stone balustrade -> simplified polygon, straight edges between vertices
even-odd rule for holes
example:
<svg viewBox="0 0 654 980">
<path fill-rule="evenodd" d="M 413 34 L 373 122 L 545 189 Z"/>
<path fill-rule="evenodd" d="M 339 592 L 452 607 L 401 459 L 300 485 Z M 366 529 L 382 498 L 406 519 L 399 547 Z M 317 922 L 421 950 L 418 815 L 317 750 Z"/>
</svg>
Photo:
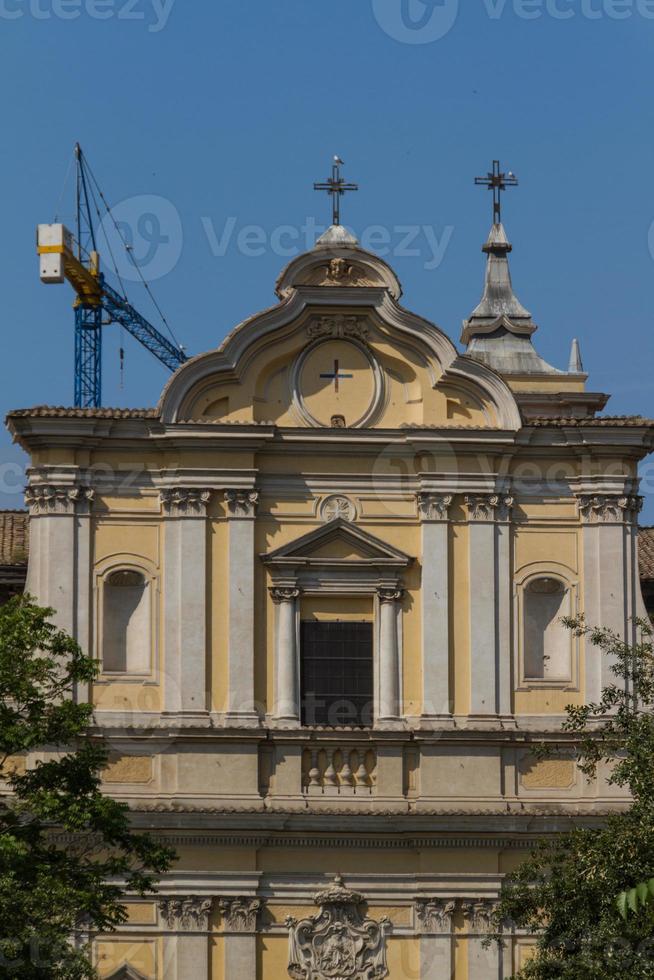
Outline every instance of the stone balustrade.
<svg viewBox="0 0 654 980">
<path fill-rule="evenodd" d="M 369 796 L 374 793 L 377 779 L 377 757 L 376 750 L 362 746 L 324 746 L 304 749 L 302 756 L 302 782 L 303 792 L 310 796 Z"/>
</svg>

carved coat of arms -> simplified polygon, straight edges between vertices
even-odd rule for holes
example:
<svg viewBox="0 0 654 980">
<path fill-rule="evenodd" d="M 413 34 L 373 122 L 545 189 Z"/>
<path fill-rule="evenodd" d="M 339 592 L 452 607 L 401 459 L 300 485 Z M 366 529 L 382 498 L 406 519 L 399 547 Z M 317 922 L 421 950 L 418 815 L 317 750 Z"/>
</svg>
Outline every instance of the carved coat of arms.
<svg viewBox="0 0 654 980">
<path fill-rule="evenodd" d="M 385 918 L 378 922 L 363 916 L 360 909 L 364 900 L 363 896 L 344 887 L 342 880 L 339 876 L 332 887 L 315 895 L 315 902 L 320 908 L 319 914 L 299 921 L 289 916 L 286 923 L 289 930 L 289 955 L 288 974 L 295 980 L 383 980 L 388 974 L 386 955 L 386 938 L 391 923 Z"/>
</svg>

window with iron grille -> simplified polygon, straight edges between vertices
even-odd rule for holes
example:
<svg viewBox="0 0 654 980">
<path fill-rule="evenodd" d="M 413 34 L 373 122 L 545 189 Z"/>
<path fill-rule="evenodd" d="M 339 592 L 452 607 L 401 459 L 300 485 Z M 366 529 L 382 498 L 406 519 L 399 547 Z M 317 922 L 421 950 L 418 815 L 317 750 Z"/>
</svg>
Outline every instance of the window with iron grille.
<svg viewBox="0 0 654 980">
<path fill-rule="evenodd" d="M 370 727 L 372 723 L 373 705 L 373 630 L 371 622 L 327 622 L 301 621 L 301 688 L 302 724 L 309 725 Z"/>
</svg>

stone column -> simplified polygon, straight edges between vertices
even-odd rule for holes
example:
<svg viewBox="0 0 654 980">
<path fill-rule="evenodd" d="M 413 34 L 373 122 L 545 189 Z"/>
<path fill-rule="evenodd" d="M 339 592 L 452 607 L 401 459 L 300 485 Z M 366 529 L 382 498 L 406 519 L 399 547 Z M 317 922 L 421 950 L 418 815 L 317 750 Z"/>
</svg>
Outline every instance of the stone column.
<svg viewBox="0 0 654 980">
<path fill-rule="evenodd" d="M 91 509 L 94 496 L 93 490 L 72 485 L 38 483 L 27 487 L 25 497 L 30 513 L 30 550 L 26 591 L 32 594 L 40 605 L 50 606 L 55 610 L 54 621 L 76 639 L 87 654 L 93 656 L 91 596 Z M 89 697 L 89 685 L 79 685 L 76 694 L 77 700 L 86 701 Z"/>
<path fill-rule="evenodd" d="M 509 522 L 513 498 L 494 494 L 482 494 L 465 496 L 469 525 L 470 640 L 471 656 L 471 715 L 480 717 L 510 714 L 511 696 L 511 622 L 510 617 L 512 581 L 511 570 L 510 527 Z"/>
<path fill-rule="evenodd" d="M 242 725 L 256 725 L 260 722 L 255 703 L 254 679 L 254 540 L 256 506 L 258 502 L 258 492 L 251 490 L 231 490 L 225 490 L 225 500 L 229 521 L 229 566 L 228 687 L 227 722 Z"/>
<path fill-rule="evenodd" d="M 379 685 L 379 705 L 375 717 L 377 722 L 398 721 L 400 709 L 400 673 L 398 627 L 398 604 L 403 596 L 403 589 L 381 588 L 378 592 L 380 615 L 379 638 Z"/>
<path fill-rule="evenodd" d="M 495 903 L 488 900 L 481 900 L 463 903 L 464 918 L 468 924 L 468 980 L 502 980 L 503 974 L 501 949 L 496 942 L 492 942 L 486 947 L 484 943 L 490 933 L 494 932 L 493 917 Z"/>
<path fill-rule="evenodd" d="M 193 897 L 163 899 L 159 906 L 161 917 L 168 932 L 164 937 L 164 975 L 167 980 L 188 980 L 192 978 L 202 980 L 209 977 L 210 954 L 209 939 L 209 925 L 213 902 L 211 898 Z"/>
<path fill-rule="evenodd" d="M 638 615 L 637 595 L 634 586 L 638 583 L 637 551 L 632 540 L 642 504 L 642 498 L 632 495 L 603 494 L 595 495 L 579 495 L 579 512 L 583 527 L 583 611 L 587 625 L 613 629 L 627 642 L 634 642 L 635 634 L 631 620 Z M 603 687 L 616 681 L 611 669 L 612 658 L 587 645 L 584 698 L 589 701 L 598 701 Z"/>
<path fill-rule="evenodd" d="M 211 491 L 176 487 L 161 490 L 160 495 L 165 520 L 164 531 L 164 571 L 163 594 L 164 622 L 164 656 L 163 661 L 165 710 L 172 713 L 193 715 L 207 710 L 207 677 L 206 584 L 207 542 L 206 511 Z"/>
<path fill-rule="evenodd" d="M 295 588 L 282 588 L 274 587 L 269 590 L 276 607 L 275 683 L 275 700 L 273 714 L 274 720 L 299 725 L 300 717 L 299 692 L 299 670 L 297 640 L 297 618 L 296 611 L 300 590 Z"/>
<path fill-rule="evenodd" d="M 420 493 L 418 497 L 418 511 L 422 525 L 422 657 L 423 697 L 422 718 L 435 721 L 451 718 L 449 646 L 450 641 L 449 622 L 449 535 L 448 512 L 453 499 L 451 495 Z"/>
<path fill-rule="evenodd" d="M 260 900 L 249 897 L 230 897 L 220 901 L 219 906 L 223 919 L 224 950 L 225 948 L 224 974 L 225 980 L 248 980 L 257 976 L 256 945 L 257 917 L 262 905 Z"/>
<path fill-rule="evenodd" d="M 452 899 L 421 899 L 416 902 L 415 910 L 420 940 L 420 980 L 451 980 L 454 965 L 453 956 L 453 926 L 452 921 L 456 908 L 456 902 Z"/>
</svg>

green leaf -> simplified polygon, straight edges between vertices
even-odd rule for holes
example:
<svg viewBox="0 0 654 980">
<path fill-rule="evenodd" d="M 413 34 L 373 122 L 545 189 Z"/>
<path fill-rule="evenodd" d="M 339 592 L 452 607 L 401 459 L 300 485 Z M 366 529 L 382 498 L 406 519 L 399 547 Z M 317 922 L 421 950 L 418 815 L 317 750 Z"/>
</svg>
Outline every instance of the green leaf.
<svg viewBox="0 0 654 980">
<path fill-rule="evenodd" d="M 620 915 L 626 920 L 628 915 L 627 904 L 627 892 L 623 890 L 618 896 L 616 902 Z"/>
<path fill-rule="evenodd" d="M 637 895 L 640 902 L 643 906 L 647 903 L 649 894 L 648 887 L 646 883 L 642 882 L 637 885 L 636 888 Z"/>
</svg>

